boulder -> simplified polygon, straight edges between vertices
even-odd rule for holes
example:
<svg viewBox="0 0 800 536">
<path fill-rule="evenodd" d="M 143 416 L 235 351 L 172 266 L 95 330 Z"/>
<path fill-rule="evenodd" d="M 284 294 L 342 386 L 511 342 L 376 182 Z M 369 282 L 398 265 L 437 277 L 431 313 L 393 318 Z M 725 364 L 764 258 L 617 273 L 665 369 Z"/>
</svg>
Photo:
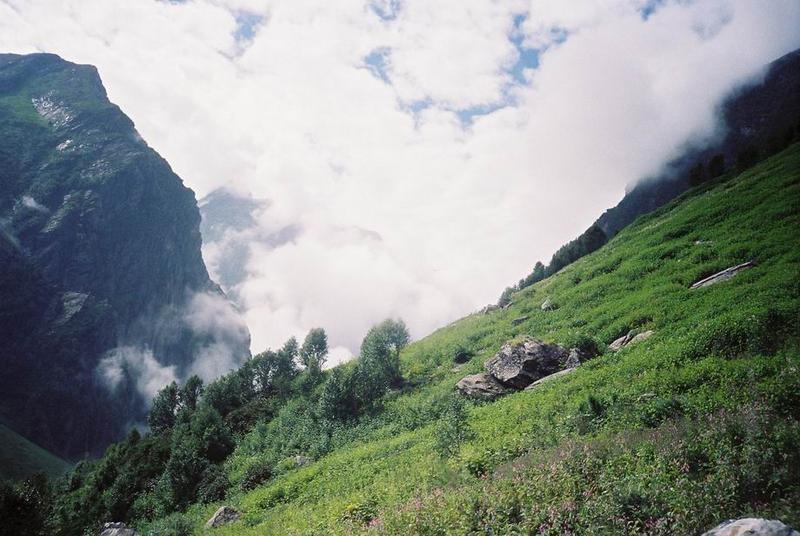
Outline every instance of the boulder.
<svg viewBox="0 0 800 536">
<path fill-rule="evenodd" d="M 609 344 L 609 349 L 613 351 L 617 351 L 623 347 L 640 342 L 647 339 L 655 333 L 653 330 L 649 330 L 636 334 L 632 331 Z"/>
<path fill-rule="evenodd" d="M 228 506 L 221 506 L 205 524 L 205 529 L 215 528 L 235 521 L 239 519 L 240 515 L 238 511 L 232 507 Z"/>
<path fill-rule="evenodd" d="M 712 285 L 721 282 L 729 280 L 742 271 L 754 266 L 754 262 L 750 261 L 728 268 L 698 281 L 691 285 L 690 289 L 696 289 Z"/>
<path fill-rule="evenodd" d="M 506 386 L 518 389 L 522 389 L 539 379 L 566 368 L 570 358 L 570 352 L 558 344 L 548 344 L 536 339 L 528 337 L 518 343 L 507 343 L 503 345 L 498 353 L 484 364 L 487 372 Z"/>
<path fill-rule="evenodd" d="M 293 457 L 293 461 L 296 467 L 302 467 L 310 463 L 313 460 L 309 457 L 304 455 L 297 455 Z"/>
<path fill-rule="evenodd" d="M 799 532 L 779 521 L 759 518 L 743 518 L 736 520 L 729 520 L 724 522 L 703 534 L 703 536 L 800 536 Z"/>
<path fill-rule="evenodd" d="M 477 398 L 491 400 L 512 392 L 513 390 L 505 386 L 492 376 L 486 373 L 479 373 L 462 378 L 457 384 L 458 390 L 464 395 L 473 398 Z"/>
<path fill-rule="evenodd" d="M 530 390 L 536 388 L 542 384 L 558 378 L 569 374 L 575 371 L 577 367 L 571 367 L 549 375 L 535 381 L 526 387 L 525 386 L 525 390 Z"/>
<path fill-rule="evenodd" d="M 545 299 L 545 300 L 541 305 L 540 307 L 542 311 L 550 311 L 556 309 L 556 306 L 549 297 Z"/>
<path fill-rule="evenodd" d="M 100 536 L 136 536 L 137 534 L 135 530 L 127 526 L 121 522 L 108 522 L 103 525 L 101 529 Z"/>
<path fill-rule="evenodd" d="M 513 325 L 518 325 L 524 322 L 529 319 L 529 316 L 525 315 L 525 316 L 518 317 L 513 319 L 512 322 Z"/>
<path fill-rule="evenodd" d="M 488 304 L 480 310 L 481 315 L 482 314 L 488 314 L 500 308 L 497 305 L 493 304 Z"/>
</svg>

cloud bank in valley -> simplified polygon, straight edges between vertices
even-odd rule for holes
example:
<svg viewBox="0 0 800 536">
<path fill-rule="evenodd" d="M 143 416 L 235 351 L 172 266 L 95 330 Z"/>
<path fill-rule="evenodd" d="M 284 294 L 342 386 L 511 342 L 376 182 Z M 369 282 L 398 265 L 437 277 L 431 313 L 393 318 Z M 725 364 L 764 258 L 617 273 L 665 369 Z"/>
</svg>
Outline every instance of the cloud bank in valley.
<svg viewBox="0 0 800 536">
<path fill-rule="evenodd" d="M 319 325 L 327 328 L 335 362 L 355 351 L 368 326 L 390 315 L 403 317 L 416 337 L 496 299 L 498 292 L 585 228 L 606 208 L 616 203 L 626 185 L 655 172 L 688 143 L 699 143 L 717 134 L 716 106 L 736 87 L 758 77 L 761 66 L 800 45 L 800 4 L 793 0 L 760 3 L 749 0 L 564 2 L 559 0 L 447 1 L 406 0 L 315 2 L 300 0 L 202 0 L 183 2 L 104 0 L 0 0 L 0 49 L 15 52 L 46 51 L 98 67 L 111 99 L 133 118 L 141 134 L 201 197 L 221 186 L 268 201 L 247 226 L 206 245 L 205 256 L 213 274 L 226 255 L 225 238 L 245 245 L 240 278 L 231 289 L 244 309 L 256 352 Z M 213 354 L 197 366 L 216 372 Z"/>
</svg>

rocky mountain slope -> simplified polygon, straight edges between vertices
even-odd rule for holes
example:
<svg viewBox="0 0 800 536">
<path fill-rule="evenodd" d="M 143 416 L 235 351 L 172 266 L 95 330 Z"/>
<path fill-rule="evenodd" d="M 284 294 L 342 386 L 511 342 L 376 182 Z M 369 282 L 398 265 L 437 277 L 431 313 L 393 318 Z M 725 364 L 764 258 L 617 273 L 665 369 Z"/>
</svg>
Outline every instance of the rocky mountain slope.
<svg viewBox="0 0 800 536">
<path fill-rule="evenodd" d="M 0 279 L 0 364 L 5 372 L 0 379 L 0 413 L 20 434 L 69 459 L 98 452 L 140 418 L 159 381 L 207 371 L 196 367 L 198 353 L 224 352 L 232 365 L 249 356 L 249 333 L 208 275 L 200 253 L 200 216 L 193 192 L 174 174 L 167 163 L 139 137 L 132 122 L 108 99 L 95 67 L 76 65 L 49 54 L 16 55 L 0 54 L 0 262 L 4 266 Z"/>
<path fill-rule="evenodd" d="M 796 129 L 800 129 L 800 50 L 796 50 L 767 65 L 762 79 L 743 88 L 728 98 L 721 109 L 722 137 L 705 146 L 690 147 L 685 154 L 668 164 L 659 176 L 644 179 L 627 193 L 618 205 L 606 211 L 595 223 L 610 238 L 640 215 L 648 213 L 666 203 L 691 187 L 722 173 L 726 169 L 745 169 L 761 156 L 772 154 L 789 144 Z"/>
</svg>

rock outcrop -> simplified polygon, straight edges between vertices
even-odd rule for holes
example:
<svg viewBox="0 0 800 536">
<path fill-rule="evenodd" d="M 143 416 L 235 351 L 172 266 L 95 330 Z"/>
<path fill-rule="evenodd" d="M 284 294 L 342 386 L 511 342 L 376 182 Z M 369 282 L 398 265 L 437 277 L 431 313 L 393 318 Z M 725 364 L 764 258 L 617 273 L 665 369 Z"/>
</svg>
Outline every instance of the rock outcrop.
<svg viewBox="0 0 800 536">
<path fill-rule="evenodd" d="M 205 524 L 206 529 L 216 528 L 235 521 L 240 518 L 239 512 L 234 508 L 230 506 L 221 506 Z"/>
<path fill-rule="evenodd" d="M 16 431 L 68 460 L 101 453 L 109 443 L 122 437 L 128 424 L 142 419 L 152 393 L 136 377 L 147 363 L 151 370 L 160 367 L 180 378 L 187 374 L 199 353 L 224 350 L 234 367 L 249 356 L 249 332 L 207 271 L 201 256 L 200 216 L 194 194 L 135 130 L 132 121 L 108 99 L 95 67 L 73 64 L 51 54 L 0 54 L 0 297 L 0 406 L 3 418 Z"/>
<path fill-rule="evenodd" d="M 473 398 L 491 400 L 510 393 L 514 390 L 504 385 L 491 375 L 486 373 L 480 373 L 462 378 L 456 385 L 457 389 L 464 395 Z"/>
<path fill-rule="evenodd" d="M 743 518 L 736 520 L 729 520 L 724 522 L 703 534 L 702 536 L 800 536 L 799 532 L 779 521 L 759 518 Z"/>
<path fill-rule="evenodd" d="M 518 389 L 523 389 L 534 381 L 568 367 L 570 354 L 568 350 L 556 344 L 548 344 L 533 338 L 527 338 L 517 343 L 506 343 L 495 356 L 485 363 L 485 370 L 504 385 Z"/>
<path fill-rule="evenodd" d="M 525 388 L 525 390 L 531 390 L 545 383 L 550 381 L 572 373 L 576 371 L 578 367 L 571 367 L 549 375 L 542 378 L 532 383 Z"/>
<path fill-rule="evenodd" d="M 556 306 L 551 299 L 548 296 L 540 306 L 541 311 L 548 311 L 555 310 Z"/>
<path fill-rule="evenodd" d="M 637 334 L 633 331 L 615 340 L 609 344 L 609 349 L 613 351 L 618 351 L 623 347 L 638 343 L 647 339 L 655 333 L 653 330 L 648 330 Z"/>
<path fill-rule="evenodd" d="M 593 356 L 586 354 L 575 348 L 569 350 L 557 344 L 548 344 L 529 336 L 520 341 L 507 343 L 502 346 L 499 352 L 483 364 L 487 372 L 464 377 L 457 384 L 458 390 L 465 396 L 490 400 L 523 389 L 531 388 L 544 382 L 573 372 L 576 367 Z"/>
<path fill-rule="evenodd" d="M 696 289 L 705 287 L 729 280 L 736 276 L 740 272 L 746 269 L 753 267 L 755 263 L 749 261 L 738 265 L 733 266 L 707 277 L 698 281 L 691 285 L 690 289 Z"/>
<path fill-rule="evenodd" d="M 99 536 L 136 536 L 137 534 L 135 530 L 127 526 L 123 523 L 119 522 L 110 522 L 104 524 L 101 529 Z"/>
</svg>

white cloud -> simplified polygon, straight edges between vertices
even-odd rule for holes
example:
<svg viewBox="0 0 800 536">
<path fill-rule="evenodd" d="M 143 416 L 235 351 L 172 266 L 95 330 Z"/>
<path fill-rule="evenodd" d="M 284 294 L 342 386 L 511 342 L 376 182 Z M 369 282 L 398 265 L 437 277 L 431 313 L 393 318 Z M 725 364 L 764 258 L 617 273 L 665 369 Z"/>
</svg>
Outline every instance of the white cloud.
<svg viewBox="0 0 800 536">
<path fill-rule="evenodd" d="M 161 388 L 173 381 L 177 380 L 175 366 L 164 366 L 159 363 L 150 350 L 132 346 L 121 346 L 108 351 L 97 367 L 97 374 L 109 390 L 113 391 L 128 379 L 132 380 L 137 391 L 148 405 Z"/>
<path fill-rule="evenodd" d="M 366 0 L 344 0 L 333 3 L 305 0 L 199 0 L 183 3 L 112 0 L 0 1 L 0 48 L 10 51 L 50 50 L 76 62 L 97 64 L 112 99 L 134 119 L 141 134 L 201 196 L 224 184 L 272 201 L 259 217 L 252 236 L 268 236 L 293 225 L 302 230 L 293 241 L 272 247 L 256 243 L 246 267 L 249 275 L 240 288 L 255 352 L 324 325 L 333 347 L 354 350 L 370 325 L 388 316 L 402 316 L 417 337 L 496 298 L 497 293 L 586 227 L 619 197 L 625 185 L 656 170 L 689 139 L 704 139 L 715 133 L 714 108 L 729 90 L 758 73 L 760 66 L 800 45 L 800 6 L 795 0 L 721 0 L 666 2 L 645 18 L 640 11 L 651 2 L 633 0 L 561 1 L 383 1 L 382 19 Z M 516 84 L 509 71 L 520 53 L 508 38 L 523 15 L 519 29 L 527 46 L 546 47 L 527 87 Z M 245 49 L 236 40 L 238 10 L 263 15 L 263 24 Z M 454 111 L 484 104 L 502 105 L 466 127 Z M 386 82 L 364 66 L 364 57 L 377 50 L 384 50 Z M 413 112 L 403 106 L 423 100 L 428 106 Z"/>
</svg>

